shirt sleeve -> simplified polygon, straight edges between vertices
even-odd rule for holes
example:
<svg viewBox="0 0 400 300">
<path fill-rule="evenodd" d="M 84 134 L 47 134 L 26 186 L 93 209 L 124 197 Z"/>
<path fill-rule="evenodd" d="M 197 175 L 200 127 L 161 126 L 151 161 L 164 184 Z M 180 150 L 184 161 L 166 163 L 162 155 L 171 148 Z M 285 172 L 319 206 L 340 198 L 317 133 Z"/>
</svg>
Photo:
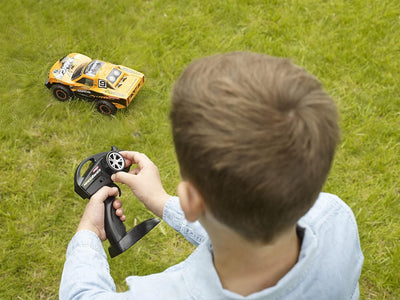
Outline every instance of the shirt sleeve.
<svg viewBox="0 0 400 300">
<path fill-rule="evenodd" d="M 186 220 L 184 214 L 180 205 L 178 197 L 171 197 L 167 202 L 164 207 L 163 214 L 163 220 L 170 226 L 185 237 L 186 239 L 194 245 L 197 246 L 201 243 L 208 238 L 207 232 L 205 230 L 198 221 L 191 223 Z"/>
<path fill-rule="evenodd" d="M 70 242 L 68 247 L 60 286 L 59 295 L 59 299 L 125 299 L 124 293 L 117 294 L 114 282 L 109 271 L 109 266 L 107 261 L 107 257 L 100 240 L 96 234 L 90 231 L 83 230 L 76 233 Z"/>
</svg>

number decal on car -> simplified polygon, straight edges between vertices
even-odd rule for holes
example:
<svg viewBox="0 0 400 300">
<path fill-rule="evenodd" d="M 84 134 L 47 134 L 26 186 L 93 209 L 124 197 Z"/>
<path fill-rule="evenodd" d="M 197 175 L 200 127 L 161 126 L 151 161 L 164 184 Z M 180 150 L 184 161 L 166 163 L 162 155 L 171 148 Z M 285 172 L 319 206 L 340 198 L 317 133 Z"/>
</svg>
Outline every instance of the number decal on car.
<svg viewBox="0 0 400 300">
<path fill-rule="evenodd" d="M 104 80 L 99 79 L 98 86 L 100 88 L 107 88 L 107 82 Z"/>
</svg>

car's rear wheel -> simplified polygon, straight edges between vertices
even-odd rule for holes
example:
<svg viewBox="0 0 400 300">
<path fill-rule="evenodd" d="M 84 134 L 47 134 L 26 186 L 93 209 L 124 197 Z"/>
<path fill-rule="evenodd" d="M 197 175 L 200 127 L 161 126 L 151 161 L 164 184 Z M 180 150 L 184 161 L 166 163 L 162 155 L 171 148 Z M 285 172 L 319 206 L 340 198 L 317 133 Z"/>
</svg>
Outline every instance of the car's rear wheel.
<svg viewBox="0 0 400 300">
<path fill-rule="evenodd" d="M 117 109 L 112 103 L 105 101 L 102 100 L 97 102 L 96 107 L 99 112 L 105 115 L 112 115 L 116 113 Z"/>
<path fill-rule="evenodd" d="M 56 98 L 58 100 L 62 102 L 64 102 L 70 100 L 73 96 L 73 94 L 69 88 L 65 86 L 58 84 L 57 84 L 53 86 L 53 94 Z"/>
</svg>

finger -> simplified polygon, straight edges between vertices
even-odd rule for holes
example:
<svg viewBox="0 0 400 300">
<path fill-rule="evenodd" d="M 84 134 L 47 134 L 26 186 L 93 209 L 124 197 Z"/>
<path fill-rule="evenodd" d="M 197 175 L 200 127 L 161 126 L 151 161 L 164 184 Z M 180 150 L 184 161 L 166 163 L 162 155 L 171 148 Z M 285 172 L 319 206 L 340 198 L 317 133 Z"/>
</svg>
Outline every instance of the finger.
<svg viewBox="0 0 400 300">
<path fill-rule="evenodd" d="M 104 202 L 108 197 L 117 196 L 119 192 L 118 189 L 119 188 L 113 187 L 104 186 L 99 190 L 91 197 L 91 201 L 93 201 L 99 203 Z"/>
<path fill-rule="evenodd" d="M 133 164 L 135 164 L 135 163 L 132 158 L 134 152 L 135 153 L 137 152 L 135 151 L 120 151 L 119 153 L 124 157 L 125 161 L 125 166 L 127 167 Z"/>
<path fill-rule="evenodd" d="M 122 207 L 118 208 L 116 208 L 115 214 L 119 217 L 121 221 L 125 221 L 126 220 L 126 216 L 124 215 L 124 211 Z M 115 206 L 114 207 L 115 209 Z"/>
<path fill-rule="evenodd" d="M 136 162 L 135 163 L 134 157 L 135 155 L 139 154 L 139 152 L 133 151 L 121 151 L 120 153 L 125 159 L 127 165 L 135 164 Z"/>
<path fill-rule="evenodd" d="M 119 217 L 123 217 L 124 215 L 124 210 L 121 208 L 120 208 L 116 210 L 115 214 Z"/>
<path fill-rule="evenodd" d="M 118 198 L 113 201 L 113 206 L 116 210 L 122 207 L 122 201 Z"/>
<path fill-rule="evenodd" d="M 144 154 L 139 152 L 133 151 L 125 151 L 121 152 L 121 155 L 132 164 L 137 164 L 141 169 L 147 165 L 152 163 L 152 161 Z"/>
<path fill-rule="evenodd" d="M 117 215 L 120 219 L 123 223 L 126 219 L 126 216 L 122 213 L 117 213 Z M 119 211 L 118 209 L 117 212 Z"/>
<path fill-rule="evenodd" d="M 135 175 L 125 172 L 117 172 L 111 176 L 112 181 L 119 183 L 122 183 L 127 185 L 130 186 L 135 179 Z"/>
<path fill-rule="evenodd" d="M 138 175 L 140 172 L 140 168 L 138 167 L 130 171 L 131 174 Z"/>
<path fill-rule="evenodd" d="M 113 206 L 116 211 L 115 212 L 115 213 L 120 219 L 123 223 L 126 219 L 126 218 L 124 214 L 124 209 L 122 207 L 122 201 L 118 198 L 113 201 Z"/>
</svg>

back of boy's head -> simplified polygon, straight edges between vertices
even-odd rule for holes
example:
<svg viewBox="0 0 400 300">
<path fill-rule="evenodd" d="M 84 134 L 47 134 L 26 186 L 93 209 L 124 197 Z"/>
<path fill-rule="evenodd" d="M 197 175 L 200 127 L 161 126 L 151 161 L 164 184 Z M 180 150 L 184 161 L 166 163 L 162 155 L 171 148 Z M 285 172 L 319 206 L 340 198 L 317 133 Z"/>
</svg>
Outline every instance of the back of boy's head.
<svg viewBox="0 0 400 300">
<path fill-rule="evenodd" d="M 195 61 L 188 66 L 176 83 L 173 91 L 171 117 L 174 142 L 183 179 L 191 181 L 200 192 L 210 210 L 216 218 L 249 240 L 265 242 L 271 242 L 275 237 L 295 224 L 312 206 L 321 190 L 329 172 L 339 138 L 336 107 L 333 101 L 323 90 L 317 79 L 288 60 L 255 53 L 236 52 L 208 57 Z"/>
</svg>

